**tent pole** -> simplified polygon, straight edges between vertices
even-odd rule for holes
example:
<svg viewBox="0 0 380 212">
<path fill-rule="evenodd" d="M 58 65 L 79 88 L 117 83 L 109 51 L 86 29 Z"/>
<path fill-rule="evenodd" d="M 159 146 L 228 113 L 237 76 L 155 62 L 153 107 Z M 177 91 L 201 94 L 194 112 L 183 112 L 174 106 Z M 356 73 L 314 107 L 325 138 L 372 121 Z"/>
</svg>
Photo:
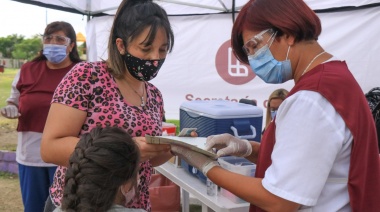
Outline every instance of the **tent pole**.
<svg viewBox="0 0 380 212">
<path fill-rule="evenodd" d="M 232 21 L 234 24 L 235 20 L 235 0 L 233 0 L 232 3 Z"/>
<path fill-rule="evenodd" d="M 87 18 L 87 22 L 89 22 L 90 21 L 91 9 L 92 0 L 86 0 L 86 4 Z"/>
</svg>

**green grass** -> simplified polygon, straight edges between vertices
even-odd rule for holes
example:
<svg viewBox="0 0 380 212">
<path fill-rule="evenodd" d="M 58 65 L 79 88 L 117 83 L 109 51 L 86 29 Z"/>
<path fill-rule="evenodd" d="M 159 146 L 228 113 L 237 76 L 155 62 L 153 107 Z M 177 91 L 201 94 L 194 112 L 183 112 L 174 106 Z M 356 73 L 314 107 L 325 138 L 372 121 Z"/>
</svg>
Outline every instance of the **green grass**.
<svg viewBox="0 0 380 212">
<path fill-rule="evenodd" d="M 7 172 L 0 171 L 0 179 L 18 179 L 18 175 L 16 174 L 11 173 Z"/>
<path fill-rule="evenodd" d="M 4 73 L 0 73 L 0 108 L 4 107 L 6 104 L 6 99 L 9 98 L 10 93 L 11 89 L 11 85 L 14 78 L 18 70 L 19 69 L 13 69 L 5 68 Z"/>
<path fill-rule="evenodd" d="M 10 144 L 8 145 L 0 146 L 1 151 L 2 150 L 16 152 L 17 146 L 17 144 Z M 1 175 L 0 173 L 0 177 L 1 179 Z"/>
</svg>

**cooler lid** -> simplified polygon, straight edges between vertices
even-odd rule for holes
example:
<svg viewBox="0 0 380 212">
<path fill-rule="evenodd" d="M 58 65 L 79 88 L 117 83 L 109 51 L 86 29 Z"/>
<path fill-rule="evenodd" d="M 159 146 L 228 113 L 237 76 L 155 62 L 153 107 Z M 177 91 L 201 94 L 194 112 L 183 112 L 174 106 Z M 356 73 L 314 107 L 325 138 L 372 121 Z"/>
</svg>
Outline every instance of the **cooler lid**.
<svg viewBox="0 0 380 212">
<path fill-rule="evenodd" d="M 258 117 L 263 115 L 263 110 L 259 107 L 247 104 L 229 101 L 227 100 L 197 100 L 193 101 L 186 101 L 181 104 L 180 109 L 191 112 L 196 113 L 199 115 L 214 118 L 237 118 Z"/>
</svg>

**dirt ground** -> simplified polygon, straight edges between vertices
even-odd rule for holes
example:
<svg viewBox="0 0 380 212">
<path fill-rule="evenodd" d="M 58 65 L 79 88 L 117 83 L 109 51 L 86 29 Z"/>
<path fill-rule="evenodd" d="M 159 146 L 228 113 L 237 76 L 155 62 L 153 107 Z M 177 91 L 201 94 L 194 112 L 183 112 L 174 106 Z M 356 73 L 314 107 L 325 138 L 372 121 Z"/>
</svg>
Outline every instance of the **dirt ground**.
<svg viewBox="0 0 380 212">
<path fill-rule="evenodd" d="M 0 173 L 0 211 L 9 212 L 19 212 L 24 210 L 22 202 L 19 184 L 18 176 L 16 175 L 4 173 Z M 6 119 L 0 116 L 0 150 L 16 151 L 17 141 L 17 131 L 16 133 L 17 120 L 12 120 Z"/>
<path fill-rule="evenodd" d="M 0 176 L 0 211 L 5 212 L 21 212 L 24 210 L 22 202 L 20 190 L 19 185 L 18 176 L 16 175 L 6 174 L 2 173 Z"/>
</svg>

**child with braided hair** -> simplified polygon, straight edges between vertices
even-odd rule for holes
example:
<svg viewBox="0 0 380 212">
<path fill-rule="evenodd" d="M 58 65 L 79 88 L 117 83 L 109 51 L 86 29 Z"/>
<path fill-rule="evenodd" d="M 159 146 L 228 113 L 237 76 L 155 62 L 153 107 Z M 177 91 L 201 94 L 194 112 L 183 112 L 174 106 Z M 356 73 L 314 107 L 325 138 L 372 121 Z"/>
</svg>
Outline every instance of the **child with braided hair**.
<svg viewBox="0 0 380 212">
<path fill-rule="evenodd" d="M 140 153 L 136 144 L 125 130 L 115 127 L 105 127 L 107 128 L 96 127 L 88 133 L 82 135 L 69 159 L 69 166 L 66 172 L 62 206 L 55 209 L 54 212 L 86 211 L 131 212 L 146 212 L 142 209 L 137 209 L 125 208 L 123 205 L 132 200 L 135 195 L 135 188 L 137 185 L 137 176 Z"/>
</svg>

